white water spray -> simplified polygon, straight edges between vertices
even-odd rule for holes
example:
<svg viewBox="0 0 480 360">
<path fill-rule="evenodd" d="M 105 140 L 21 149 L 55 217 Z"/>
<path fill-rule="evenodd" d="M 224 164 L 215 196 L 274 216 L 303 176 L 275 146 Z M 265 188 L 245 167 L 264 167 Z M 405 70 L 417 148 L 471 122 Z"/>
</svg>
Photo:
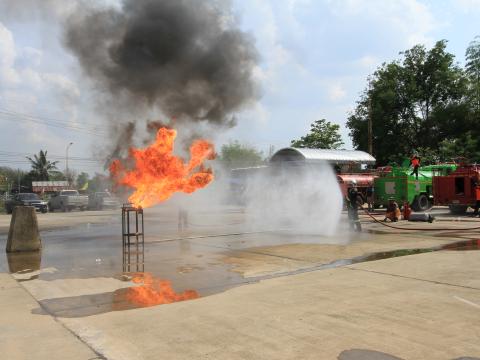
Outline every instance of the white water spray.
<svg viewBox="0 0 480 360">
<path fill-rule="evenodd" d="M 333 235 L 339 223 L 342 207 L 342 195 L 336 177 L 329 163 L 317 163 L 313 165 L 308 164 L 294 165 L 274 165 L 259 172 L 248 180 L 245 195 L 246 202 L 247 224 L 254 229 L 290 229 L 305 234 Z"/>
</svg>

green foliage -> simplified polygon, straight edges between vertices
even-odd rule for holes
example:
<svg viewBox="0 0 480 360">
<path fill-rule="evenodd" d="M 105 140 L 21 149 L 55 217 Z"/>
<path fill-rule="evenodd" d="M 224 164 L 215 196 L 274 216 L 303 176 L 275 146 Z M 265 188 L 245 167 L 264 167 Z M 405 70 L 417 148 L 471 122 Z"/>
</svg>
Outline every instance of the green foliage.
<svg viewBox="0 0 480 360">
<path fill-rule="evenodd" d="M 18 184 L 25 186 L 27 185 L 24 179 L 27 173 L 24 171 L 19 169 L 15 169 L 8 167 L 0 167 L 0 174 L 2 185 L 0 189 L 2 191 L 6 191 L 18 187 Z"/>
<path fill-rule="evenodd" d="M 63 181 L 67 180 L 67 179 L 64 173 L 60 171 L 53 170 L 49 172 L 49 180 L 52 181 Z"/>
<path fill-rule="evenodd" d="M 373 128 L 373 151 L 379 166 L 394 162 L 399 163 L 414 152 L 423 153 L 425 162 L 434 162 L 442 157 L 439 153 L 441 142 L 447 139 L 457 139 L 475 126 L 472 120 L 470 103 L 467 101 L 468 81 L 466 74 L 454 61 L 454 56 L 446 51 L 446 40 L 441 40 L 429 51 L 421 44 L 401 53 L 402 59 L 381 65 L 369 79 L 369 84 L 362 94 L 354 111 L 350 114 L 347 123 L 354 147 L 367 151 L 367 127 L 369 115 L 371 116 Z"/>
<path fill-rule="evenodd" d="M 259 151 L 254 147 L 242 144 L 236 141 L 226 144 L 222 145 L 220 154 L 219 159 L 226 168 L 231 169 L 236 168 L 240 168 L 260 165 L 264 163 L 263 153 Z"/>
<path fill-rule="evenodd" d="M 2 181 L 4 184 L 0 190 L 3 191 L 12 190 L 16 191 L 20 188 L 21 191 L 31 191 L 31 180 L 32 174 L 19 169 L 15 169 L 8 167 L 0 167 L 0 177 L 2 177 Z"/>
<path fill-rule="evenodd" d="M 89 174 L 84 172 L 82 172 L 77 176 L 76 180 L 76 184 L 78 189 L 82 189 L 89 181 Z"/>
<path fill-rule="evenodd" d="M 32 168 L 31 175 L 32 181 L 48 181 L 50 177 L 50 172 L 57 170 L 56 163 L 57 165 L 58 161 L 51 162 L 47 160 L 47 151 L 40 150 L 39 155 L 35 154 L 33 159 L 30 157 L 25 157 L 30 161 Z"/>
<path fill-rule="evenodd" d="M 417 153 L 421 160 L 421 165 L 426 166 L 424 165 L 429 165 L 438 164 L 439 162 L 443 162 L 447 161 L 439 152 L 430 148 L 428 148 L 420 147 L 416 149 Z"/>
<path fill-rule="evenodd" d="M 89 180 L 88 191 L 93 193 L 94 192 L 102 192 L 106 190 L 111 190 L 112 188 L 112 183 L 109 177 L 106 176 L 98 173 L 94 173 L 96 174 Z"/>
<path fill-rule="evenodd" d="M 339 125 L 328 122 L 324 119 L 320 119 L 311 124 L 311 128 L 309 133 L 298 140 L 291 140 L 291 147 L 304 148 L 329 149 L 336 149 L 340 148 L 344 144 L 341 140 L 341 136 L 339 133 L 340 126 Z"/>
<path fill-rule="evenodd" d="M 439 152 L 443 161 L 450 161 L 455 160 L 459 158 L 463 158 L 470 162 L 476 163 L 480 163 L 480 143 L 477 136 L 474 136 L 472 132 L 469 131 L 456 138 L 452 139 L 447 139 L 443 140 L 440 144 L 440 148 Z"/>
</svg>

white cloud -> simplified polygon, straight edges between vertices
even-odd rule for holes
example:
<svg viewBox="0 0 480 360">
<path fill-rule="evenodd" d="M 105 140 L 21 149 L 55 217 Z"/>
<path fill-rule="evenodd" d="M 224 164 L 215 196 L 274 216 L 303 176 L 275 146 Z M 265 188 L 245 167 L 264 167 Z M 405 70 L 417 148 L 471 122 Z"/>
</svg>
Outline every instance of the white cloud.
<svg viewBox="0 0 480 360">
<path fill-rule="evenodd" d="M 462 10 L 467 13 L 474 12 L 480 12 L 480 0 L 455 0 L 454 3 Z"/>
<path fill-rule="evenodd" d="M 26 151 L 30 147 L 52 149 L 53 152 L 59 152 L 63 146 L 63 136 L 58 128 L 52 128 L 35 121 L 35 117 L 49 117 L 53 108 L 61 109 L 61 119 L 69 119 L 73 124 L 76 120 L 77 108 L 77 103 L 80 93 L 76 84 L 63 74 L 42 70 L 43 52 L 31 46 L 22 47 L 16 44 L 14 36 L 8 28 L 0 22 L 0 109 L 10 112 L 33 115 L 34 118 L 17 117 L 3 114 L 0 119 L 9 129 L 10 133 L 21 134 L 26 146 L 18 151 Z M 2 138 L 3 149 L 16 145 L 13 138 Z"/>
<path fill-rule="evenodd" d="M 43 57 L 43 53 L 41 50 L 31 47 L 26 46 L 26 47 L 20 49 L 20 53 L 18 55 L 20 61 L 24 63 L 31 64 L 29 65 L 33 67 L 37 67 L 41 64 Z"/>
<path fill-rule="evenodd" d="M 332 101 L 336 102 L 343 99 L 346 95 L 346 91 L 342 86 L 341 84 L 337 83 L 331 85 L 328 90 L 328 98 Z"/>
<path fill-rule="evenodd" d="M 16 55 L 15 46 L 12 33 L 0 22 L 0 86 L 5 87 L 11 86 L 18 83 L 18 75 L 14 68 L 14 63 Z"/>
<path fill-rule="evenodd" d="M 275 3 L 262 0 L 251 0 L 241 4 L 245 9 L 245 16 L 248 16 L 248 20 L 247 31 L 254 31 L 257 48 L 260 48 L 261 63 L 254 71 L 254 77 L 261 85 L 263 93 L 275 96 L 286 96 L 290 89 L 285 86 L 287 77 L 303 78 L 307 76 L 308 72 L 305 67 L 301 62 L 294 50 L 287 47 L 283 38 L 284 34 L 288 33 L 296 42 L 301 43 L 305 34 L 305 30 L 300 21 L 296 18 L 295 13 L 297 7 L 306 5 L 309 1 L 301 0 L 288 0 L 277 7 Z"/>
<path fill-rule="evenodd" d="M 262 126 L 264 126 L 269 122 L 271 115 L 267 108 L 263 105 L 262 104 L 257 102 L 239 115 L 244 118 L 253 120 L 256 123 Z"/>
<path fill-rule="evenodd" d="M 81 0 L 67 0 L 69 1 L 61 0 L 3 0 L 0 4 L 0 11 L 4 18 L 15 19 L 21 21 L 27 21 L 41 19 L 64 18 L 74 12 Z"/>
<path fill-rule="evenodd" d="M 70 103 L 76 102 L 80 95 L 80 91 L 75 83 L 64 75 L 56 73 L 42 73 L 42 78 L 55 92 L 61 96 L 63 101 Z"/>
<path fill-rule="evenodd" d="M 367 69 L 371 69 L 378 65 L 380 62 L 380 60 L 376 57 L 372 55 L 364 55 L 355 62 L 362 67 Z"/>
<path fill-rule="evenodd" d="M 404 42 L 405 46 L 412 46 L 419 43 L 430 45 L 434 42 L 430 34 L 439 24 L 434 17 L 428 6 L 416 0 L 398 0 L 394 1 L 376 0 L 365 1 L 363 0 L 356 0 L 336 1 L 330 0 L 330 5 L 335 14 L 340 17 L 344 16 L 361 19 L 368 19 L 374 23 L 381 24 L 386 31 L 395 33 Z"/>
</svg>

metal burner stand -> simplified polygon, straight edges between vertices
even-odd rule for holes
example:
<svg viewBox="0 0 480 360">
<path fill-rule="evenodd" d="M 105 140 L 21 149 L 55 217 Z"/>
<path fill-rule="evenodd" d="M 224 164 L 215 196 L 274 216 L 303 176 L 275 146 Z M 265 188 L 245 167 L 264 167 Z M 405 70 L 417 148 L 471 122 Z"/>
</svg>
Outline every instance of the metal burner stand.
<svg viewBox="0 0 480 360">
<path fill-rule="evenodd" d="M 123 272 L 144 272 L 144 229 L 143 208 L 134 206 L 130 202 L 122 205 L 122 235 L 123 257 Z"/>
</svg>

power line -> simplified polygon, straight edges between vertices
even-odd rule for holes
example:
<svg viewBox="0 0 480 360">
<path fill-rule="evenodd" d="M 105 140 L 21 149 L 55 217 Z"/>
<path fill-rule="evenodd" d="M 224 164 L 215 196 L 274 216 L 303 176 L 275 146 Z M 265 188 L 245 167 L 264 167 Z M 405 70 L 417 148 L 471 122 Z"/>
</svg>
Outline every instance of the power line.
<svg viewBox="0 0 480 360">
<path fill-rule="evenodd" d="M 17 116 L 21 116 L 38 119 L 67 125 L 71 125 L 72 124 L 68 121 L 41 115 L 35 115 L 23 113 L 18 112 L 5 107 L 0 107 L 0 111 L 16 115 Z M 108 130 L 106 126 L 102 125 L 97 124 L 99 123 L 88 122 L 84 121 L 83 124 L 86 125 L 93 127 L 96 129 L 99 128 L 103 128 L 104 130 Z"/>
<path fill-rule="evenodd" d="M 29 153 L 14 152 L 10 151 L 0 150 L 0 158 L 3 157 L 13 157 L 20 158 L 20 157 L 24 158 L 27 156 L 31 157 L 33 155 Z M 80 161 L 102 162 L 105 160 L 103 159 L 96 158 L 90 157 L 83 157 L 69 156 L 69 160 Z M 49 159 L 60 160 L 65 160 L 67 156 L 52 154 L 48 154 Z"/>
<path fill-rule="evenodd" d="M 101 137 L 108 136 L 107 129 L 103 127 L 103 132 L 101 126 L 96 127 L 82 127 L 78 125 L 73 125 L 67 122 L 59 120 L 55 120 L 32 115 L 13 112 L 3 108 L 0 108 L 0 115 L 2 120 L 11 121 L 25 121 L 40 124 L 47 126 L 59 128 L 66 130 L 78 132 Z"/>
<path fill-rule="evenodd" d="M 32 154 L 4 150 L 0 150 L 0 166 L 6 166 L 10 167 L 15 166 L 22 166 L 31 165 L 31 162 L 25 157 L 27 156 L 31 157 Z M 104 160 L 90 157 L 69 157 L 69 161 L 71 160 L 74 165 L 79 169 L 85 169 L 94 170 L 102 168 Z M 48 159 L 55 161 L 62 161 L 66 160 L 66 156 L 52 154 L 48 154 Z"/>
</svg>

